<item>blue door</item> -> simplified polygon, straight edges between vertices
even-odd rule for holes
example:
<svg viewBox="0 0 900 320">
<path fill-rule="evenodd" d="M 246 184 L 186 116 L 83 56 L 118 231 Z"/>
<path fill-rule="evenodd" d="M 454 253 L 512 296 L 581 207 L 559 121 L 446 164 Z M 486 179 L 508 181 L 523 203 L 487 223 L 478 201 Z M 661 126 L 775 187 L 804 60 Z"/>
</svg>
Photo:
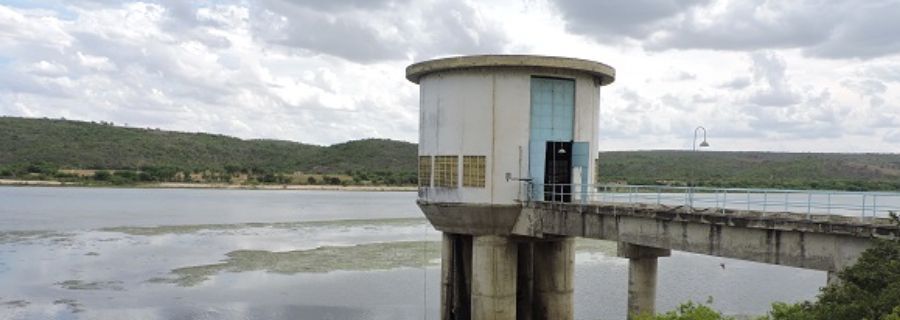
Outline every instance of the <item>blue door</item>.
<svg viewBox="0 0 900 320">
<path fill-rule="evenodd" d="M 532 198 L 538 200 L 543 199 L 543 191 L 545 182 L 546 154 L 547 142 L 569 142 L 573 140 L 574 115 L 574 80 L 553 78 L 531 77 L 531 104 L 529 150 L 529 174 L 536 187 L 533 191 Z"/>
</svg>

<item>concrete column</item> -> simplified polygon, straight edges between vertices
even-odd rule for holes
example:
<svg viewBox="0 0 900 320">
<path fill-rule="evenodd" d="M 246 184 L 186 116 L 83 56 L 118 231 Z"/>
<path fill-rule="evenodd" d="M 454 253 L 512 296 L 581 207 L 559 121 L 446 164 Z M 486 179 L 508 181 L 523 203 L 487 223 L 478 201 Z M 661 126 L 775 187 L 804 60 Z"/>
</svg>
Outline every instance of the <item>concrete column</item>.
<svg viewBox="0 0 900 320">
<path fill-rule="evenodd" d="M 655 314 L 655 305 L 657 274 L 657 258 L 663 256 L 670 256 L 671 250 L 642 246 L 623 242 L 619 242 L 618 247 L 618 254 L 620 257 L 629 258 L 628 289 L 628 319 L 632 319 L 635 315 Z"/>
<path fill-rule="evenodd" d="M 534 299 L 534 319 L 560 319 L 565 320 L 574 318 L 574 302 L 573 298 L 574 288 L 573 282 L 574 274 L 574 239 L 569 237 L 545 241 L 535 241 L 534 246 Z"/>
<path fill-rule="evenodd" d="M 441 301 L 440 312 L 442 320 L 451 320 L 451 314 L 453 303 L 453 253 L 453 243 L 454 239 L 452 235 L 447 233 L 442 233 L 441 262 L 441 288 L 440 297 Z"/>
<path fill-rule="evenodd" d="M 517 269 L 517 290 L 516 307 L 517 307 L 516 316 L 517 320 L 533 320 L 533 309 L 534 305 L 533 300 L 534 267 L 533 254 L 533 243 L 529 241 L 519 243 L 518 246 L 517 258 L 518 262 Z"/>
<path fill-rule="evenodd" d="M 441 320 L 470 320 L 470 304 L 471 298 L 470 293 L 471 273 L 472 237 L 467 235 L 444 233 L 442 244 L 441 281 Z"/>
<path fill-rule="evenodd" d="M 474 237 L 472 254 L 472 320 L 516 320 L 517 245 L 507 237 L 490 235 Z"/>
</svg>

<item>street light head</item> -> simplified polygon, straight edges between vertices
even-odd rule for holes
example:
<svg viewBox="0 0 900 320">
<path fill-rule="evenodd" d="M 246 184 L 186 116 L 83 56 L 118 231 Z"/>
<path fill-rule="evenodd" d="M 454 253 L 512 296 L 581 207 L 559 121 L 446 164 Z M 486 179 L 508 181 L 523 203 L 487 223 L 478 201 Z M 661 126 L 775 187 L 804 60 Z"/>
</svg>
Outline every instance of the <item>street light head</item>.
<svg viewBox="0 0 900 320">
<path fill-rule="evenodd" d="M 699 147 L 708 147 L 710 146 L 708 142 L 705 140 L 700 143 Z"/>
</svg>

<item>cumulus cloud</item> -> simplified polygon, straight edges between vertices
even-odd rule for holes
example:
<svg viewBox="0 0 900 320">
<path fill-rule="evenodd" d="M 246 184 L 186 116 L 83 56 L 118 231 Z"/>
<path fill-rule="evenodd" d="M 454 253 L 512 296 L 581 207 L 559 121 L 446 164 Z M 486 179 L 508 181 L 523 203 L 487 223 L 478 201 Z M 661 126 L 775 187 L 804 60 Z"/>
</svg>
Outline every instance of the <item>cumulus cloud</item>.
<svg viewBox="0 0 900 320">
<path fill-rule="evenodd" d="M 338 1 L 334 3 L 318 1 L 302 1 L 268 0 L 258 3 L 251 20 L 256 36 L 264 41 L 295 49 L 324 53 L 359 62 L 369 62 L 389 60 L 405 60 L 452 53 L 486 53 L 502 51 L 506 40 L 498 24 L 487 21 L 474 7 L 465 2 L 440 0 L 412 2 L 408 1 Z"/>
<path fill-rule="evenodd" d="M 728 88 L 738 90 L 743 89 L 749 86 L 751 82 L 750 78 L 745 76 L 739 76 L 721 84 L 720 87 L 724 88 Z"/>
<path fill-rule="evenodd" d="M 486 53 L 529 53 L 566 55 L 600 60 L 615 66 L 620 74 L 615 84 L 603 88 L 601 115 L 601 149 L 617 149 L 690 147 L 690 134 L 698 124 L 708 128 L 716 150 L 752 148 L 803 151 L 852 150 L 852 139 L 882 140 L 876 151 L 898 150 L 896 127 L 900 127 L 900 65 L 895 62 L 897 35 L 874 29 L 894 27 L 896 1 L 733 1 L 729 0 L 645 1 L 504 0 L 488 2 L 465 0 L 345 0 L 327 1 L 287 0 L 186 2 L 178 0 L 119 1 L 89 0 L 74 2 L 41 1 L 0 6 L 0 115 L 47 117 L 111 121 L 134 126 L 221 133 L 248 138 L 276 138 L 323 144 L 373 136 L 416 141 L 418 125 L 418 88 L 404 79 L 403 68 L 415 61 L 448 55 Z"/>
<path fill-rule="evenodd" d="M 616 39 L 624 37 L 643 38 L 650 35 L 663 25 L 676 18 L 695 6 L 704 5 L 711 1 L 705 0 L 690 0 L 686 1 L 672 0 L 657 1 L 653 0 L 622 0 L 600 1 L 564 0 L 556 0 L 557 9 L 566 17 L 566 28 L 575 33 L 590 35 L 602 39 Z"/>
<path fill-rule="evenodd" d="M 261 137 L 287 139 L 316 143 L 331 143 L 368 137 L 387 137 L 415 141 L 417 126 L 415 87 L 404 80 L 402 69 L 414 59 L 450 54 L 502 51 L 506 40 L 502 30 L 470 3 L 444 0 L 422 1 L 292 1 L 272 0 L 257 2 L 223 1 L 200 4 L 174 0 L 141 2 L 95 1 L 57 5 L 53 3 L 22 8 L 0 5 L 0 114 L 112 121 L 131 125 L 193 131 L 210 131 L 250 138 Z"/>
<path fill-rule="evenodd" d="M 900 29 L 900 21 L 896 14 L 900 9 L 900 2 L 894 0 L 856 1 L 848 0 L 826 1 L 818 0 L 784 1 L 755 0 L 749 1 L 612 1 L 592 2 L 588 1 L 558 0 L 557 5 L 565 19 L 569 30 L 603 41 L 626 37 L 635 39 L 645 48 L 652 50 L 685 49 L 746 50 L 798 48 L 810 56 L 834 59 L 851 58 L 867 59 L 896 54 L 900 49 L 900 34 L 893 31 Z"/>
<path fill-rule="evenodd" d="M 786 79 L 786 66 L 784 61 L 775 54 L 766 52 L 757 52 L 751 54 L 752 65 L 751 70 L 753 77 L 759 88 L 749 96 L 748 101 L 759 106 L 786 106 L 796 104 L 799 100 L 798 94 L 792 90 Z"/>
</svg>

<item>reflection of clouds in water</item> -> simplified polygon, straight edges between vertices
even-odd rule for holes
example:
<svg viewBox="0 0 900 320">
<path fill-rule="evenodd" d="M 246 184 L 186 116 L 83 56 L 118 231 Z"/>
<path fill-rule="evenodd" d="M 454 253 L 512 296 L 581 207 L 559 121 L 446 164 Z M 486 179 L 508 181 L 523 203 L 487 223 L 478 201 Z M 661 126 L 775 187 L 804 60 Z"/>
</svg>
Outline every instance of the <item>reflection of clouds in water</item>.
<svg viewBox="0 0 900 320">
<path fill-rule="evenodd" d="M 213 228 L 186 226 L 175 232 L 151 232 L 144 235 L 111 231 L 79 231 L 62 234 L 51 232 L 5 232 L 0 247 L 0 282 L 6 284 L 0 288 L 0 298 L 17 296 L 35 303 L 19 308 L 20 317 L 2 313 L 0 318 L 35 318 L 66 319 L 77 309 L 79 318 L 94 319 L 115 318 L 108 311 L 126 306 L 123 318 L 139 317 L 145 308 L 160 319 L 169 319 L 173 312 L 180 315 L 203 314 L 189 307 L 178 308 L 188 301 L 208 301 L 208 305 L 222 313 L 221 307 L 229 306 L 231 301 L 247 301 L 246 292 L 263 291 L 279 286 L 283 296 L 295 295 L 298 290 L 310 290 L 301 282 L 282 287 L 298 277 L 274 277 L 264 272 L 246 272 L 218 275 L 200 287 L 205 294 L 202 299 L 175 286 L 147 283 L 147 279 L 167 276 L 173 268 L 207 263 L 214 264 L 226 258 L 225 254 L 237 250 L 285 251 L 308 250 L 324 246 L 352 246 L 358 244 L 404 241 L 429 240 L 428 255 L 410 252 L 410 259 L 439 261 L 439 234 L 427 225 L 425 219 L 401 219 L 397 220 L 369 220 L 299 223 L 256 224 Z M 278 297 L 268 297 L 274 300 L 255 300 L 253 309 L 264 315 L 297 303 L 295 299 L 279 302 Z M 240 297 L 222 300 L 205 298 L 223 296 L 223 291 L 234 290 Z M 360 267 L 373 264 L 381 255 L 368 256 L 369 261 L 358 260 L 353 262 Z M 355 283 L 330 283 L 336 290 L 355 287 Z M 329 266 L 319 263 L 317 272 L 329 271 Z M 387 270 L 402 265 L 415 266 L 408 263 L 382 266 Z M 79 308 L 72 308 L 67 299 L 79 302 Z M 253 270 L 267 270 L 269 266 L 254 266 Z M 254 281 L 242 282 L 233 280 L 246 278 Z M 240 288 L 230 287 L 237 282 L 242 283 Z M 302 309 L 309 311 L 319 307 L 311 306 Z M 329 305 L 328 301 L 321 301 L 319 305 Z M 397 254 L 396 250 L 390 249 L 389 254 Z M 271 308 L 262 306 L 274 302 Z M 351 252 L 354 257 L 365 256 Z"/>
<path fill-rule="evenodd" d="M 422 289 L 428 290 L 430 317 L 436 317 L 439 292 L 439 235 L 420 218 L 414 223 L 375 223 L 261 224 L 207 228 L 186 225 L 183 232 L 151 232 L 143 235 L 109 231 L 84 231 L 50 237 L 30 237 L 26 241 L 0 242 L 0 297 L 31 302 L 14 310 L 0 308 L 0 318 L 93 319 L 139 318 L 146 319 L 192 319 L 210 317 L 218 319 L 288 318 L 395 319 L 422 319 Z M 731 313 L 764 313 L 771 301 L 811 298 L 823 277 L 816 272 L 675 252 L 672 257 L 660 259 L 659 306 L 662 311 L 690 299 L 704 301 L 709 294 L 715 297 L 715 306 Z M 628 260 L 615 257 L 615 242 L 576 240 L 576 317 L 581 318 L 621 318 L 625 303 Z M 380 259 L 398 254 L 395 241 L 424 241 L 433 243 L 421 257 L 415 246 L 400 250 L 409 254 L 408 260 L 434 263 L 424 272 L 414 264 L 399 268 L 403 264 L 389 265 L 386 271 L 327 271 L 337 269 L 368 270 Z M 218 265 L 227 264 L 203 275 L 209 279 L 189 288 L 146 282 L 152 278 L 171 278 L 170 270 L 188 266 Z M 337 262 L 320 257 L 303 257 L 315 263 L 306 273 L 303 264 L 277 265 L 294 258 L 284 252 L 309 251 L 315 247 L 354 246 L 371 249 L 366 253 L 343 249 L 325 253 L 338 255 Z M 103 287 L 92 290 L 67 290 L 53 284 L 75 279 L 84 283 L 121 282 L 122 292 Z M 263 256 L 245 257 L 251 265 L 229 264 L 226 254 L 238 250 L 251 250 Z M 70 304 L 54 302 L 66 299 L 76 301 L 82 311 L 74 314 Z M 723 271 L 719 264 L 724 261 L 728 267 Z"/>
</svg>

